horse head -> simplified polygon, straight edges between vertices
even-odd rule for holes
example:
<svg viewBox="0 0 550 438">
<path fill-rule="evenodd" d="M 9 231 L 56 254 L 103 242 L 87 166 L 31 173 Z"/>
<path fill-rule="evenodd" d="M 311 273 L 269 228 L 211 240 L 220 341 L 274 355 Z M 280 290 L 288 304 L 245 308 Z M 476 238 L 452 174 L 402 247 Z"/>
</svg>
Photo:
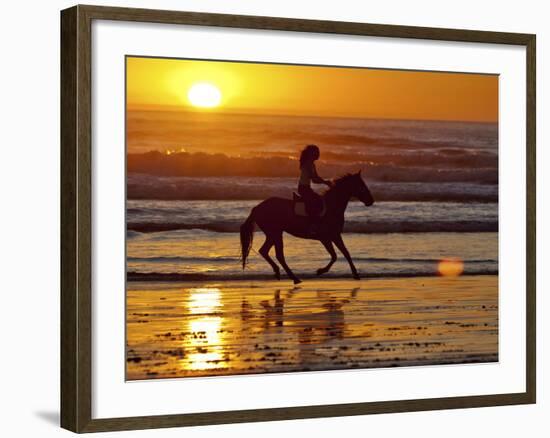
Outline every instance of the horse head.
<svg viewBox="0 0 550 438">
<path fill-rule="evenodd" d="M 354 197 L 363 202 L 365 206 L 370 206 L 374 203 L 374 199 L 366 184 L 361 176 L 361 171 L 353 174 L 347 174 L 335 180 L 333 189 L 329 190 L 330 191 L 334 190 L 335 193 L 339 192 L 343 194 L 344 193 L 351 198 Z"/>
<path fill-rule="evenodd" d="M 359 199 L 366 207 L 373 205 L 374 199 L 368 187 L 364 181 L 361 175 L 360 169 L 357 173 L 352 175 L 353 182 L 352 189 L 353 187 L 352 195 Z"/>
</svg>

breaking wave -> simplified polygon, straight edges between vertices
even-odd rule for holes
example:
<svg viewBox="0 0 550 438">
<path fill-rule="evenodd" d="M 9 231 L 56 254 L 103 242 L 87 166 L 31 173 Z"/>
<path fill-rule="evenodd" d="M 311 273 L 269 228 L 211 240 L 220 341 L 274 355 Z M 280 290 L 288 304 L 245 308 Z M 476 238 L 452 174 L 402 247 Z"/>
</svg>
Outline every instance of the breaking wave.
<svg viewBox="0 0 550 438">
<path fill-rule="evenodd" d="M 175 200 L 259 200 L 274 196 L 288 198 L 296 187 L 296 179 L 292 178 L 211 177 L 207 178 L 197 177 L 160 177 L 138 174 L 129 174 L 127 180 L 127 199 Z M 488 174 L 484 182 L 453 182 L 445 181 L 445 177 L 439 172 L 431 170 L 423 170 L 426 179 L 440 180 L 436 182 L 412 182 L 370 181 L 370 173 L 365 173 L 365 178 L 376 201 L 409 201 L 442 202 L 446 201 L 457 202 L 496 202 L 498 198 L 498 185 L 488 183 L 494 176 Z M 471 171 L 459 171 L 465 174 Z M 469 177 L 464 179 L 473 179 Z"/>
</svg>

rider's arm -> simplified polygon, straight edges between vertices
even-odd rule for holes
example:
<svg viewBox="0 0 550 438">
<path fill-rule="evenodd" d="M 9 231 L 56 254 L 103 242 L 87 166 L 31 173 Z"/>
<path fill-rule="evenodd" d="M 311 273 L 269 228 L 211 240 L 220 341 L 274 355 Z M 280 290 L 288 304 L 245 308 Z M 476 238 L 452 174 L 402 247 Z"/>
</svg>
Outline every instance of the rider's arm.
<svg viewBox="0 0 550 438">
<path fill-rule="evenodd" d="M 311 171 L 311 179 L 313 183 L 320 184 L 324 184 L 330 187 L 332 185 L 331 182 L 320 177 L 317 173 L 315 165 L 312 163 L 310 171 Z"/>
</svg>

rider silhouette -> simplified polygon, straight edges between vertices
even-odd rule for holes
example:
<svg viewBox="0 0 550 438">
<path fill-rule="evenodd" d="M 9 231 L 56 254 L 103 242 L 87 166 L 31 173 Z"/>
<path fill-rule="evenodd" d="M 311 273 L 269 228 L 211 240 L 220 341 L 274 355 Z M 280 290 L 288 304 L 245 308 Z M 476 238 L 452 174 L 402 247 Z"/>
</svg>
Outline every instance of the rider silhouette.
<svg viewBox="0 0 550 438">
<path fill-rule="evenodd" d="M 319 221 L 321 212 L 323 207 L 322 197 L 311 188 L 311 183 L 320 184 L 324 184 L 331 188 L 333 182 L 321 178 L 317 173 L 315 165 L 315 161 L 320 158 L 320 151 L 317 145 L 310 144 L 303 149 L 300 155 L 300 170 L 301 172 L 298 187 L 298 193 L 303 199 L 313 232 Z"/>
</svg>

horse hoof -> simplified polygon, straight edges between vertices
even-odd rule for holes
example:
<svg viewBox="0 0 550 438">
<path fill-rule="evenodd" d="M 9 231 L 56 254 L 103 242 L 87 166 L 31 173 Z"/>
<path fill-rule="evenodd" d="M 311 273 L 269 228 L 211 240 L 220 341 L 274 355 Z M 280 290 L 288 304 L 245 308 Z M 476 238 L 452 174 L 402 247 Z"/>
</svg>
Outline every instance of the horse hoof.
<svg viewBox="0 0 550 438">
<path fill-rule="evenodd" d="M 317 276 L 320 276 L 327 272 L 328 271 L 326 271 L 322 269 L 318 269 L 316 272 Z"/>
<path fill-rule="evenodd" d="M 300 279 L 296 278 L 294 279 L 293 280 L 294 284 L 296 285 L 302 283 L 302 281 Z"/>
<path fill-rule="evenodd" d="M 360 278 L 359 274 L 354 274 L 353 277 L 355 280 L 361 280 L 361 276 Z"/>
<path fill-rule="evenodd" d="M 281 279 L 280 272 L 275 272 L 275 277 L 278 281 L 279 280 Z"/>
</svg>

